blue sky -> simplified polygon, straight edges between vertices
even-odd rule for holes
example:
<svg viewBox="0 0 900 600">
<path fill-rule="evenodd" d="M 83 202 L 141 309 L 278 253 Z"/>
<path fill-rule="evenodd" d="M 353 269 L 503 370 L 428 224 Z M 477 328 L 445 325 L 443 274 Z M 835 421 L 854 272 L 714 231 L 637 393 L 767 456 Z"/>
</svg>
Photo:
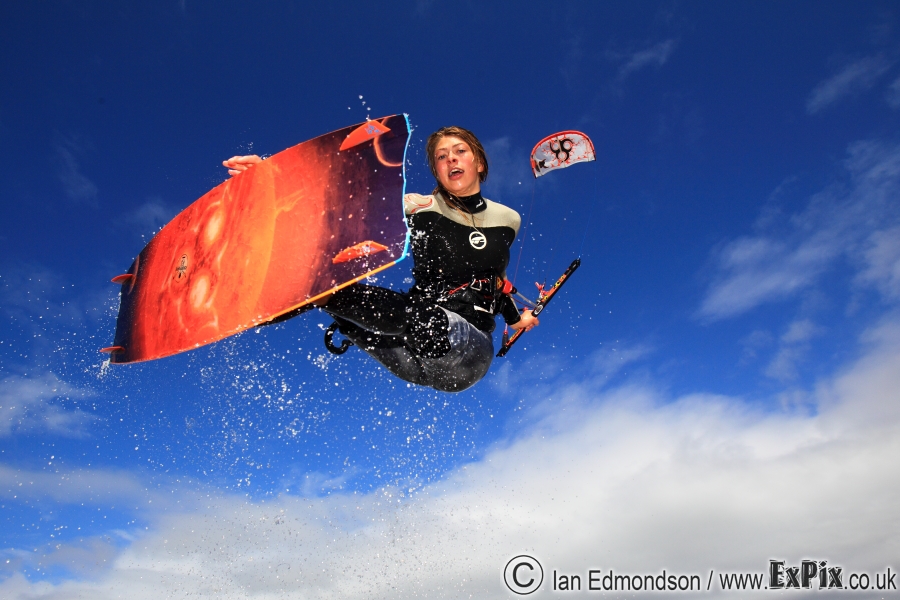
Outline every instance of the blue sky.
<svg viewBox="0 0 900 600">
<path fill-rule="evenodd" d="M 509 558 L 527 551 L 561 572 L 597 568 L 636 573 L 766 570 L 770 557 L 796 562 L 812 556 L 862 573 L 900 567 L 896 510 L 900 413 L 900 16 L 891 2 L 676 3 L 390 3 L 202 3 L 5 3 L 0 10 L 0 134 L 7 155 L 0 169 L 0 596 L 15 598 L 154 598 L 193 593 L 226 597 L 510 597 L 501 573 Z M 407 112 L 413 126 L 406 189 L 426 193 L 433 187 L 422 150 L 428 133 L 449 123 L 468 127 L 483 140 L 491 163 L 485 195 L 515 208 L 528 220 L 516 283 L 530 292 L 532 280 L 552 280 L 579 254 L 584 264 L 532 332 L 473 389 L 454 396 L 408 386 L 382 372 L 357 350 L 332 358 L 321 344 L 324 315 L 312 314 L 153 363 L 109 367 L 96 350 L 112 342 L 119 297 L 109 278 L 123 272 L 158 228 L 226 176 L 220 160 L 241 153 L 269 154 L 362 119 Z M 563 128 L 585 131 L 595 142 L 598 160 L 532 180 L 527 156 L 538 139 Z M 410 285 L 408 262 L 380 276 L 379 282 L 401 289 Z"/>
</svg>

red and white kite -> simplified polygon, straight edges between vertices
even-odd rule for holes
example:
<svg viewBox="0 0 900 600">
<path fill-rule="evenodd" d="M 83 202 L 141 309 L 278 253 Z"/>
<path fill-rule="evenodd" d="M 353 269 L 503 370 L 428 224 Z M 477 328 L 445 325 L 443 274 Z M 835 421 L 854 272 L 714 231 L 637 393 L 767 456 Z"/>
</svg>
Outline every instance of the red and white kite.
<svg viewBox="0 0 900 600">
<path fill-rule="evenodd" d="M 549 136 L 543 139 L 534 147 L 531 157 L 532 170 L 536 178 L 541 176 L 555 169 L 564 168 L 576 163 L 595 160 L 594 146 L 588 136 L 578 131 L 564 131 Z"/>
</svg>

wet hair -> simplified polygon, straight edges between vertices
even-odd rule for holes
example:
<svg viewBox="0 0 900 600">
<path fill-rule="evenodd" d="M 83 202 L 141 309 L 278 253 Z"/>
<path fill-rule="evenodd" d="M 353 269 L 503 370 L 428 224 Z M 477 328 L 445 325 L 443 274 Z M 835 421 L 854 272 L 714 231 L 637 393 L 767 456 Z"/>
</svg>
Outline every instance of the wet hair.
<svg viewBox="0 0 900 600">
<path fill-rule="evenodd" d="M 475 156 L 476 162 L 484 168 L 479 174 L 479 178 L 481 183 L 486 181 L 488 174 L 488 161 L 484 148 L 476 136 L 470 131 L 461 127 L 455 126 L 451 126 L 442 128 L 431 134 L 426 143 L 426 152 L 431 172 L 438 182 L 437 191 L 444 191 L 438 179 L 434 153 L 437 146 L 440 140 L 445 137 L 457 137 L 466 143 L 470 148 Z"/>
</svg>

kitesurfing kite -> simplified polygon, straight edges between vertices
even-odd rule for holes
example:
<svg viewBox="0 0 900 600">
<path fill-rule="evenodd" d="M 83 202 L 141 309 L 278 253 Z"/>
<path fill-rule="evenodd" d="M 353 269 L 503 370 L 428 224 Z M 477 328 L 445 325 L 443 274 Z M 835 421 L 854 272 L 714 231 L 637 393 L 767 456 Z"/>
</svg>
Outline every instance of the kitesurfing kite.
<svg viewBox="0 0 900 600">
<path fill-rule="evenodd" d="M 555 169 L 565 168 L 577 163 L 595 161 L 595 153 L 593 144 L 586 134 L 576 131 L 564 131 L 546 137 L 536 144 L 531 155 L 531 164 L 535 179 Z"/>
</svg>

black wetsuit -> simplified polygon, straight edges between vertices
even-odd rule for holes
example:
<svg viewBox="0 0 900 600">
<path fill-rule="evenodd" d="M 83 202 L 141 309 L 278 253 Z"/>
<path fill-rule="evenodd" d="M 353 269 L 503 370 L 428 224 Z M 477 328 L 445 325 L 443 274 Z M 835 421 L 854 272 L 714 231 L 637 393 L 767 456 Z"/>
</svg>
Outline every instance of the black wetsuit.
<svg viewBox="0 0 900 600">
<path fill-rule="evenodd" d="M 507 323 L 512 324 L 521 319 L 512 299 L 497 290 L 509 261 L 509 250 L 519 228 L 520 218 L 515 211 L 485 199 L 479 194 L 459 199 L 459 206 L 451 206 L 440 195 L 428 196 L 408 194 L 404 203 L 410 231 L 415 284 L 405 295 L 385 288 L 358 284 L 337 292 L 324 308 L 336 321 L 345 335 L 400 378 L 444 391 L 460 391 L 473 385 L 487 373 L 493 356 L 491 333 L 495 327 L 495 314 L 502 314 Z"/>
</svg>

